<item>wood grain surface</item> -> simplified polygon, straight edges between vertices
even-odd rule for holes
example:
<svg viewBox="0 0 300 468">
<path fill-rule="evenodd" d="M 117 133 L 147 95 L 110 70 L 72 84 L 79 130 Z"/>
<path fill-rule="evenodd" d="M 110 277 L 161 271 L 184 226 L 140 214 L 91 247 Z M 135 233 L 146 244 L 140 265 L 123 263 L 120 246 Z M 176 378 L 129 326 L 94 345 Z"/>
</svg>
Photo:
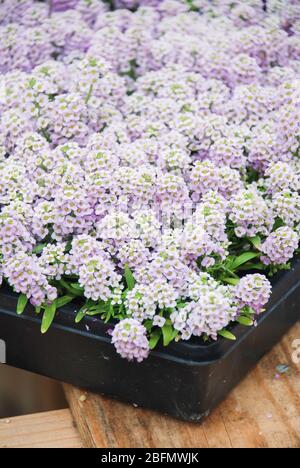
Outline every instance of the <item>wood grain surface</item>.
<svg viewBox="0 0 300 468">
<path fill-rule="evenodd" d="M 67 408 L 66 410 L 54 411 L 0 420 L 0 448 L 79 448 L 83 446 L 77 430 L 74 425 L 70 411 Z"/>
<path fill-rule="evenodd" d="M 77 425 L 84 447 L 93 448 L 248 448 L 300 448 L 300 364 L 293 363 L 292 357 L 293 349 L 292 345 L 295 339 L 300 339 L 300 323 L 298 323 L 284 338 L 257 366 L 247 377 L 209 417 L 202 424 L 187 423 L 147 410 L 130 406 L 105 397 L 88 393 L 68 385 L 64 386 L 70 408 Z M 288 365 L 288 372 L 282 374 L 276 369 L 280 365 Z"/>
</svg>

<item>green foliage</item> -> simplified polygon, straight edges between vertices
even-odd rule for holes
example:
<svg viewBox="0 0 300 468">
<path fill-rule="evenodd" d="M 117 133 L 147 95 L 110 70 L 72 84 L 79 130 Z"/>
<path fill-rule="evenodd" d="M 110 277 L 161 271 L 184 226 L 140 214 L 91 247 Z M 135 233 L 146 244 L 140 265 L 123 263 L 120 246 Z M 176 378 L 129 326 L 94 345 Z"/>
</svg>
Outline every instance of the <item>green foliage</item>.
<svg viewBox="0 0 300 468">
<path fill-rule="evenodd" d="M 34 248 L 32 252 L 37 255 L 42 253 L 43 249 L 45 248 L 47 244 L 43 243 L 39 244 Z"/>
<path fill-rule="evenodd" d="M 22 294 L 21 294 L 18 299 L 17 306 L 17 314 L 20 315 L 24 312 L 28 302 L 28 299 L 26 295 Z"/>
<path fill-rule="evenodd" d="M 227 330 L 225 329 L 220 331 L 219 330 L 218 335 L 228 340 L 235 341 L 236 341 L 236 339 L 235 335 L 234 335 L 230 332 Z"/>
<path fill-rule="evenodd" d="M 72 295 L 66 295 L 61 297 L 56 300 L 56 305 L 57 309 L 61 308 L 74 300 L 75 297 Z"/>
<path fill-rule="evenodd" d="M 234 233 L 234 226 L 228 224 L 228 228 L 232 242 L 229 255 L 225 261 L 217 257 L 215 265 L 207 270 L 215 279 L 229 285 L 234 286 L 238 284 L 242 273 L 255 270 L 268 271 L 271 276 L 281 270 L 289 269 L 291 265 L 280 265 L 268 267 L 258 260 L 261 254 L 260 249 L 263 239 L 258 235 L 252 238 L 244 239 L 237 238 Z M 133 272 L 127 264 L 124 269 L 124 290 L 122 294 L 122 303 L 114 305 L 109 300 L 108 302 L 87 300 L 77 313 L 74 321 L 79 324 L 87 316 L 98 316 L 106 323 L 116 319 L 121 320 L 129 316 L 124 305 L 128 291 L 132 291 L 136 284 Z M 49 329 L 58 310 L 70 303 L 84 297 L 84 288 L 80 285 L 76 276 L 65 276 L 61 280 L 52 282 L 59 292 L 59 297 L 51 304 L 34 308 L 37 314 L 43 313 L 41 331 L 45 334 Z M 149 340 L 150 350 L 155 349 L 160 342 L 166 347 L 180 335 L 174 328 L 169 316 L 174 310 L 164 309 L 156 312 L 166 319 L 165 325 L 161 328 L 153 326 L 153 321 L 149 319 L 144 322 Z M 245 307 L 235 322 L 245 326 L 252 326 L 254 322 L 254 311 L 249 308 Z M 21 294 L 18 300 L 17 313 L 22 315 L 28 303 L 27 297 Z M 234 334 L 226 328 L 217 333 L 221 337 L 232 341 L 236 340 Z M 39 256 L 47 244 L 39 243 L 32 252 Z M 175 307 L 180 310 L 188 304 L 189 300 L 179 299 Z M 277 219 L 275 224 L 276 228 L 281 225 L 281 220 Z M 209 337 L 202 336 L 203 342 L 210 341 Z M 67 247 L 70 251 L 71 244 Z"/>
<path fill-rule="evenodd" d="M 86 305 L 82 306 L 82 307 L 77 314 L 75 318 L 75 323 L 80 323 L 82 320 L 86 315 L 88 311 L 88 309 Z"/>
<path fill-rule="evenodd" d="M 156 346 L 157 346 L 162 335 L 162 332 L 160 328 L 156 328 L 155 331 L 154 329 L 150 335 L 149 346 L 152 351 Z"/>
<path fill-rule="evenodd" d="M 136 282 L 132 272 L 130 268 L 126 264 L 124 274 L 128 290 L 133 290 L 135 286 Z"/>
<path fill-rule="evenodd" d="M 81 289 L 78 283 L 70 283 L 66 280 L 65 279 L 61 279 L 58 283 L 58 284 L 61 288 L 65 290 L 71 295 L 75 297 L 81 297 L 84 295 L 84 291 L 82 287 Z"/>
<path fill-rule="evenodd" d="M 237 320 L 238 323 L 245 326 L 253 326 L 254 323 L 252 319 L 248 317 L 244 316 L 240 316 Z"/>
<path fill-rule="evenodd" d="M 235 278 L 223 278 L 223 280 L 222 281 L 227 284 L 229 284 L 235 286 L 239 283 L 239 279 Z"/>
<path fill-rule="evenodd" d="M 234 273 L 238 271 L 240 267 L 246 264 L 252 260 L 260 256 L 260 253 L 254 252 L 245 252 L 241 254 L 241 255 L 233 257 L 229 257 L 227 261 L 225 262 L 225 266 L 230 272 Z"/>
<path fill-rule="evenodd" d="M 81 308 L 77 314 L 75 320 L 76 323 L 80 323 L 85 316 L 92 316 L 101 315 L 102 320 L 106 323 L 110 321 L 110 320 L 114 315 L 114 311 L 113 307 L 110 302 L 105 303 L 104 301 L 95 302 L 89 299 Z"/>
<path fill-rule="evenodd" d="M 177 330 L 174 330 L 170 320 L 167 320 L 165 325 L 162 327 L 163 343 L 163 344 L 165 347 L 169 345 L 175 338 L 178 334 Z"/>
<path fill-rule="evenodd" d="M 41 330 L 42 334 L 45 334 L 49 329 L 52 324 L 53 320 L 54 320 L 57 308 L 57 304 L 55 300 L 52 304 L 46 306 L 44 312 L 42 322 Z"/>
<path fill-rule="evenodd" d="M 249 240 L 253 246 L 254 247 L 257 249 L 259 249 L 261 245 L 262 242 L 260 236 L 257 235 L 257 236 L 250 238 L 249 239 Z"/>
</svg>

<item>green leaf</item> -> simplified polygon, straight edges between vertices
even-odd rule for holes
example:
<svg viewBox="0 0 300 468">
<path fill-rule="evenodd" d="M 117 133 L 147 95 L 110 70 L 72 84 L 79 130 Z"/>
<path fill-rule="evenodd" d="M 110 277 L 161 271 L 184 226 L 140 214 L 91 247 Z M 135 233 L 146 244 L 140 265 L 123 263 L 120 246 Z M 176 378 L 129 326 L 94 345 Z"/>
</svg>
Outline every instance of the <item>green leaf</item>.
<svg viewBox="0 0 300 468">
<path fill-rule="evenodd" d="M 162 329 L 158 328 L 151 333 L 149 342 L 149 346 L 150 350 L 153 350 L 157 345 L 159 341 L 162 334 L 161 330 Z"/>
<path fill-rule="evenodd" d="M 178 333 L 176 329 L 175 331 L 172 325 L 166 323 L 162 328 L 163 340 L 163 344 L 164 346 L 168 346 L 170 343 L 170 342 L 174 340 Z"/>
<path fill-rule="evenodd" d="M 79 292 L 77 293 L 83 294 L 84 292 L 84 288 L 79 285 L 79 283 L 71 283 L 70 286 L 77 291 Z"/>
<path fill-rule="evenodd" d="M 276 218 L 275 223 L 274 223 L 272 231 L 274 231 L 278 229 L 279 228 L 284 226 L 284 223 L 282 219 L 280 218 Z"/>
<path fill-rule="evenodd" d="M 77 289 L 73 287 L 66 281 L 62 279 L 59 282 L 60 286 L 64 288 L 66 290 L 72 295 L 79 297 L 81 297 L 83 294 L 83 292 L 82 292 Z"/>
<path fill-rule="evenodd" d="M 85 101 L 85 102 L 87 105 L 90 100 L 92 96 L 93 89 L 93 85 L 90 85 L 90 87 L 87 95 Z"/>
<path fill-rule="evenodd" d="M 236 278 L 224 278 L 223 277 L 222 282 L 224 282 L 231 285 L 236 286 L 239 282 L 240 280 Z"/>
<path fill-rule="evenodd" d="M 88 309 L 86 305 L 84 305 L 79 311 L 76 316 L 75 321 L 75 323 L 80 323 L 82 320 L 86 315 L 88 311 Z"/>
<path fill-rule="evenodd" d="M 93 316 L 99 315 L 104 313 L 105 311 L 100 309 L 96 309 L 94 310 L 88 310 L 86 314 L 86 315 L 94 317 Z"/>
<path fill-rule="evenodd" d="M 51 304 L 46 306 L 45 309 L 43 316 L 41 330 L 42 334 L 45 334 L 49 329 L 54 319 L 57 308 L 56 301 L 55 301 Z"/>
<path fill-rule="evenodd" d="M 40 244 L 36 246 L 32 251 L 33 254 L 38 254 L 42 253 L 43 249 L 45 248 L 47 244 Z"/>
<path fill-rule="evenodd" d="M 20 315 L 24 312 L 25 309 L 28 302 L 28 299 L 26 295 L 22 294 L 21 294 L 18 299 L 17 308 L 17 314 Z"/>
<path fill-rule="evenodd" d="M 31 78 L 29 81 L 29 87 L 32 88 L 34 87 L 37 82 L 38 81 L 34 78 Z"/>
<path fill-rule="evenodd" d="M 236 257 L 232 255 L 229 255 L 227 258 L 225 263 L 223 263 L 223 266 L 227 269 L 231 269 L 231 266 Z M 212 267 L 212 268 L 216 268 L 214 267 L 216 266 Z"/>
<path fill-rule="evenodd" d="M 75 298 L 75 296 L 71 295 L 66 295 L 56 300 L 56 304 L 57 308 L 58 309 L 73 301 Z"/>
<path fill-rule="evenodd" d="M 153 321 L 149 319 L 147 320 L 146 320 L 143 324 L 147 331 L 148 332 L 150 332 L 153 326 Z"/>
<path fill-rule="evenodd" d="M 242 314 L 240 314 L 244 317 L 250 318 L 252 320 L 255 315 L 255 311 L 251 308 L 249 306 L 245 306 L 242 310 Z"/>
<path fill-rule="evenodd" d="M 248 263 L 245 265 L 243 265 L 238 269 L 242 271 L 255 270 L 266 270 L 267 267 L 261 262 L 257 262 L 259 263 Z"/>
<path fill-rule="evenodd" d="M 106 314 L 105 323 L 108 323 L 112 316 L 113 316 L 114 310 L 113 306 L 111 303 L 108 308 L 108 312 L 106 309 L 107 316 Z M 107 307 L 106 308 L 107 310 Z M 104 311 L 105 313 L 105 310 Z"/>
<path fill-rule="evenodd" d="M 254 252 L 246 252 L 236 257 L 235 257 L 230 266 L 230 269 L 233 271 L 237 270 L 239 267 L 256 258 L 260 255 L 260 253 Z"/>
<path fill-rule="evenodd" d="M 240 316 L 237 320 L 238 323 L 245 326 L 253 326 L 254 323 L 253 320 L 248 317 L 244 316 Z"/>
<path fill-rule="evenodd" d="M 36 308 L 35 306 L 35 312 L 36 314 L 40 314 L 40 313 L 42 309 L 42 307 L 41 306 L 37 306 Z"/>
<path fill-rule="evenodd" d="M 252 244 L 255 248 L 259 249 L 261 245 L 261 240 L 260 236 L 257 235 L 257 236 L 250 238 L 249 239 Z"/>
<path fill-rule="evenodd" d="M 181 309 L 185 307 L 186 307 L 187 303 L 188 302 L 184 302 L 180 301 L 178 302 L 177 303 L 177 309 Z"/>
<path fill-rule="evenodd" d="M 236 337 L 230 332 L 229 331 L 224 329 L 224 330 L 219 331 L 218 334 L 220 336 L 224 338 L 232 341 L 236 341 Z"/>
<path fill-rule="evenodd" d="M 130 268 L 129 268 L 127 264 L 125 267 L 125 279 L 127 284 L 128 290 L 133 290 L 135 286 L 136 282 L 134 278 L 133 274 Z"/>
</svg>

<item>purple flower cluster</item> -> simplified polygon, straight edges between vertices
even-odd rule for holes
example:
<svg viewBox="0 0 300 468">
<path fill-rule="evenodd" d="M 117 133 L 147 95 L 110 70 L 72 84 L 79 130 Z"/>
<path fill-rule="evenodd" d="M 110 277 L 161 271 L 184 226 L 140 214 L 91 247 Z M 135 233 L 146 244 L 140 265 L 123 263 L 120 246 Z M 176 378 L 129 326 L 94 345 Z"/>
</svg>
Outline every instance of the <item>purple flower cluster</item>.
<svg viewBox="0 0 300 468">
<path fill-rule="evenodd" d="M 253 249 L 267 271 L 284 265 L 292 259 L 299 246 L 300 222 L 300 14 L 297 2 L 268 1 L 268 12 L 263 12 L 261 0 L 235 2 L 216 0 L 118 0 L 110 3 L 99 0 L 3 0 L 0 5 L 0 281 L 5 280 L 17 291 L 26 295 L 35 306 L 48 304 L 61 294 L 60 280 L 71 278 L 90 303 L 105 302 L 114 315 L 125 317 L 113 331 L 113 342 L 122 356 L 141 361 L 149 352 L 148 337 L 153 329 L 173 326 L 181 340 L 204 335 L 213 339 L 247 307 L 259 313 L 269 300 L 270 284 L 263 275 L 246 275 L 237 286 L 228 286 L 228 271 L 233 257 Z M 135 285 L 128 289 L 125 278 L 128 267 L 134 275 Z"/>
<path fill-rule="evenodd" d="M 148 357 L 149 351 L 149 343 L 146 334 L 146 328 L 138 321 L 134 319 L 130 318 L 121 321 L 116 325 L 112 333 L 112 342 L 120 356 L 129 360 L 130 361 L 134 361 L 141 362 Z"/>
<path fill-rule="evenodd" d="M 262 245 L 260 249 L 263 254 L 261 258 L 263 262 L 267 265 L 271 264 L 278 265 L 282 265 L 286 263 L 293 258 L 295 252 L 298 247 L 299 243 L 299 237 L 297 233 L 292 229 L 288 227 L 282 227 L 270 234 Z"/>
<path fill-rule="evenodd" d="M 57 296 L 57 292 L 55 288 L 49 285 L 47 277 L 43 272 L 36 258 L 33 256 L 28 255 L 22 252 L 20 252 L 3 263 L 3 274 L 8 280 L 9 284 L 13 286 L 16 292 L 24 294 L 31 299 L 31 303 L 36 306 L 53 302 Z"/>
<path fill-rule="evenodd" d="M 181 332 L 182 339 L 186 340 L 193 336 L 201 336 L 205 335 L 213 339 L 217 339 L 218 332 L 227 326 L 229 322 L 234 321 L 237 314 L 237 310 L 229 287 L 219 285 L 202 277 L 200 281 L 205 281 L 200 290 L 197 299 L 190 302 L 183 308 L 171 314 L 171 318 L 175 329 Z"/>
<path fill-rule="evenodd" d="M 264 275 L 258 274 L 254 274 L 252 275 L 247 275 L 242 278 L 239 283 L 235 288 L 234 293 L 240 307 L 247 306 L 254 310 L 258 314 L 262 312 L 263 308 L 268 302 L 270 298 L 271 292 L 271 287 L 270 283 Z"/>
<path fill-rule="evenodd" d="M 272 227 L 274 223 L 274 214 L 269 206 L 267 202 L 259 192 L 250 188 L 241 191 L 234 195 L 230 201 L 230 213 L 229 217 L 236 227 L 235 230 L 237 237 L 244 237 L 246 236 L 253 237 L 258 234 L 267 235 L 271 232 Z"/>
<path fill-rule="evenodd" d="M 179 298 L 179 295 L 175 288 L 165 280 L 158 278 L 155 282 L 148 284 L 137 284 L 134 289 L 127 294 L 126 303 L 126 307 L 129 314 L 134 318 L 142 322 L 147 319 L 152 318 L 156 315 L 157 309 L 175 308 L 177 304 L 176 302 Z"/>
</svg>

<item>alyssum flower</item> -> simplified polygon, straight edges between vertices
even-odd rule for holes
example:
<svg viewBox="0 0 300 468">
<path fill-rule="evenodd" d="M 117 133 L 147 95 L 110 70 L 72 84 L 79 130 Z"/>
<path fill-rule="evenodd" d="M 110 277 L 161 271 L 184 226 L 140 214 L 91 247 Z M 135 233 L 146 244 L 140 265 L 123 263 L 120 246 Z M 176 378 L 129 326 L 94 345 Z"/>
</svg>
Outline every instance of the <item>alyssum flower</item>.
<svg viewBox="0 0 300 468">
<path fill-rule="evenodd" d="M 98 0 L 3 0 L 0 5 L 0 283 L 7 282 L 19 295 L 19 312 L 29 300 L 39 313 L 51 314 L 66 302 L 80 298 L 84 303 L 75 320 L 92 315 L 109 323 L 114 346 L 121 357 L 141 362 L 155 346 L 186 339 L 215 340 L 220 336 L 233 337 L 230 326 L 236 322 L 251 324 L 265 309 L 272 292 L 268 274 L 287 267 L 298 252 L 300 231 L 300 35 L 299 14 L 294 2 L 268 2 L 268 11 L 264 11 L 260 1 L 231 3 L 218 0 L 117 0 L 109 2 Z"/>
</svg>

